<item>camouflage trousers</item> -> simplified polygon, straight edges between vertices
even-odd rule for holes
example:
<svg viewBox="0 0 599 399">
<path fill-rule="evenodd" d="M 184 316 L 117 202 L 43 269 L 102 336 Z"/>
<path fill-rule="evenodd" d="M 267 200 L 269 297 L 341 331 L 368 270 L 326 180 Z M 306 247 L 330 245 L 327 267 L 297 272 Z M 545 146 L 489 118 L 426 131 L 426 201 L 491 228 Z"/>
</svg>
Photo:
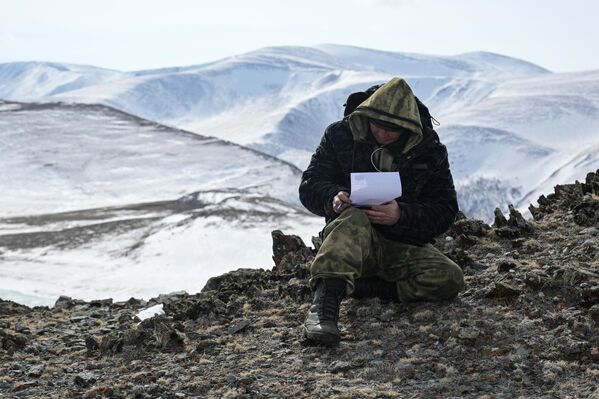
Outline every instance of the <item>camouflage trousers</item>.
<svg viewBox="0 0 599 399">
<path fill-rule="evenodd" d="M 323 242 L 311 266 L 310 286 L 314 289 L 317 279 L 331 277 L 343 278 L 348 282 L 347 295 L 353 292 L 355 278 L 377 276 L 387 281 L 396 282 L 399 297 L 402 302 L 425 300 L 432 301 L 450 299 L 456 296 L 459 290 L 463 288 L 463 273 L 459 266 L 430 244 L 416 246 L 386 239 L 374 228 L 364 212 L 356 208 L 350 207 L 325 227 Z"/>
</svg>

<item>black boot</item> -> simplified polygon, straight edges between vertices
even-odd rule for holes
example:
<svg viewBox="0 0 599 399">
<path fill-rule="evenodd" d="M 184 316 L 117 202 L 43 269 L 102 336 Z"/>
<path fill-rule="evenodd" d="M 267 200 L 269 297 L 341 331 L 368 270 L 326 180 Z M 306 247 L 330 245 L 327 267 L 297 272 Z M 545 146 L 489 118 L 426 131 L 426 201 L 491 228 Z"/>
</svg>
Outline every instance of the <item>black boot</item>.
<svg viewBox="0 0 599 399">
<path fill-rule="evenodd" d="M 337 344 L 340 340 L 340 335 L 337 323 L 340 304 L 345 294 L 346 286 L 346 280 L 338 278 L 327 278 L 317 280 L 313 301 L 306 319 L 304 323 L 304 335 L 309 340 L 325 344 Z"/>
<path fill-rule="evenodd" d="M 389 282 L 377 277 L 368 277 L 366 278 L 360 278 L 355 280 L 354 285 L 354 292 L 349 296 L 353 298 L 370 298 L 377 297 L 383 299 L 399 302 L 396 284 L 395 282 Z"/>
</svg>

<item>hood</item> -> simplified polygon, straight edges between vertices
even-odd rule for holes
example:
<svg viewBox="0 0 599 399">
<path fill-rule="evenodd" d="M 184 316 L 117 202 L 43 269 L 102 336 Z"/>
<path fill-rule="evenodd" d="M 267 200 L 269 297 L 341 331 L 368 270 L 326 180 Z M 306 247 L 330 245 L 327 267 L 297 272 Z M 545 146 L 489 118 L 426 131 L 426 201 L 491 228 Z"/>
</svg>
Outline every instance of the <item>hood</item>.
<svg viewBox="0 0 599 399">
<path fill-rule="evenodd" d="M 405 153 L 419 143 L 423 137 L 421 120 L 415 96 L 405 80 L 399 77 L 395 77 L 381 87 L 367 99 L 356 108 L 349 116 L 349 124 L 355 141 L 369 141 L 370 131 L 368 120 L 373 119 L 399 126 L 410 132 L 410 136 L 407 141 L 402 152 Z"/>
</svg>

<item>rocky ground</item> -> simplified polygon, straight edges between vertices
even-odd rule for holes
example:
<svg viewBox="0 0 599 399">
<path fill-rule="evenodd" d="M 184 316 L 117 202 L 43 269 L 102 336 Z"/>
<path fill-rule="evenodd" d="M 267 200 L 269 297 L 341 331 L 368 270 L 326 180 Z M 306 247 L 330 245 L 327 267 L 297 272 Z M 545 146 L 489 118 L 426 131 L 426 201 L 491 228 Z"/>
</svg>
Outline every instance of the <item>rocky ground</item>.
<svg viewBox="0 0 599 399">
<path fill-rule="evenodd" d="M 311 294 L 307 284 L 308 267 L 314 252 L 295 237 L 273 232 L 275 267 L 271 270 L 243 269 L 211 279 L 200 294 L 173 293 L 146 301 L 134 299 L 118 303 L 109 299 L 86 302 L 61 296 L 53 308 L 41 307 L 30 308 L 0 299 L 0 397 L 101 398 L 179 398 L 190 397 L 225 398 L 463 398 L 599 398 L 599 172 L 588 174 L 586 182 L 556 187 L 555 193 L 539 199 L 539 208 L 530 208 L 535 220 L 527 221 L 513 208 L 507 218 L 498 211 L 492 227 L 478 220 L 460 219 L 436 244 L 464 269 L 467 288 L 451 303 L 390 304 L 377 299 L 345 299 L 341 309 L 342 342 L 336 347 L 311 346 L 304 341 L 300 327 L 309 306 Z M 135 316 L 138 311 L 162 303 L 165 314 L 140 321 Z"/>
</svg>

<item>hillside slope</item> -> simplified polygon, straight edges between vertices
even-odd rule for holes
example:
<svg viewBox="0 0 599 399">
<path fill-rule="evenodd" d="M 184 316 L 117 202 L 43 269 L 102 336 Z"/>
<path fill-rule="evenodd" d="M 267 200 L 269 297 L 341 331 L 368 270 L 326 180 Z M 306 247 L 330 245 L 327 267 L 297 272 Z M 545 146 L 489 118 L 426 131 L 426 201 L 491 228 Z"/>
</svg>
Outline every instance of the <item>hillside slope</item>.
<svg viewBox="0 0 599 399">
<path fill-rule="evenodd" d="M 269 236 L 271 229 L 285 227 L 307 238 L 322 228 L 322 221 L 304 210 L 297 199 L 300 171 L 294 166 L 262 153 L 228 142 L 160 125 L 102 105 L 3 102 L 0 106 L 0 190 L 0 272 L 1 277 L 0 296 L 29 304 L 51 304 L 63 293 L 87 299 L 108 295 L 124 300 L 132 295 L 148 298 L 166 290 L 185 289 L 195 293 L 210 277 L 240 266 L 252 267 L 270 260 Z M 252 251 L 243 250 L 242 242 L 253 247 Z"/>
</svg>

